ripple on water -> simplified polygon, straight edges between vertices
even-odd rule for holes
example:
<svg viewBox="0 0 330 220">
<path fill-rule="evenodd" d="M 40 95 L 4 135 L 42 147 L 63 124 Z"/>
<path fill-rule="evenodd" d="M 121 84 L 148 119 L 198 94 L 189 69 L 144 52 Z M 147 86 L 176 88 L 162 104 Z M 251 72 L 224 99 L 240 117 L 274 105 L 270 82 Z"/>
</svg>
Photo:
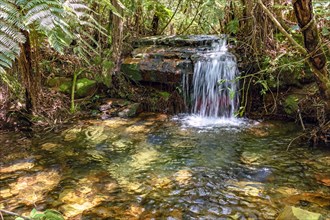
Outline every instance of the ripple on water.
<svg viewBox="0 0 330 220">
<path fill-rule="evenodd" d="M 330 190 L 328 189 L 329 155 L 299 146 L 292 146 L 293 151 L 285 152 L 287 145 L 296 134 L 294 129 L 289 128 L 288 122 L 279 126 L 275 123 L 256 123 L 241 119 L 229 120 L 216 120 L 210 119 L 203 122 L 196 116 L 177 116 L 171 121 L 159 123 L 141 119 L 133 121 L 117 119 L 112 121 L 94 122 L 89 121 L 89 126 L 79 126 L 75 125 L 59 134 L 50 133 L 40 140 L 36 138 L 33 142 L 34 149 L 25 154 L 21 154 L 2 161 L 0 199 L 16 202 L 23 196 L 17 188 L 29 183 L 23 191 L 30 195 L 32 189 L 40 191 L 37 202 L 43 203 L 48 207 L 61 210 L 68 216 L 81 215 L 83 219 L 199 219 L 276 219 L 279 211 L 286 205 L 301 205 L 300 200 L 304 199 L 308 204 L 305 208 L 330 216 L 328 208 Z M 5 155 L 12 155 L 13 148 L 0 146 L 1 151 L 8 149 Z M 27 144 L 18 144 L 12 137 L 14 146 L 25 148 Z M 58 167 L 55 174 L 45 172 L 52 167 Z M 44 177 L 53 184 L 47 186 L 43 181 Z M 49 202 L 48 196 L 52 195 L 53 202 Z M 4 202 L 5 208 L 11 208 Z"/>
</svg>

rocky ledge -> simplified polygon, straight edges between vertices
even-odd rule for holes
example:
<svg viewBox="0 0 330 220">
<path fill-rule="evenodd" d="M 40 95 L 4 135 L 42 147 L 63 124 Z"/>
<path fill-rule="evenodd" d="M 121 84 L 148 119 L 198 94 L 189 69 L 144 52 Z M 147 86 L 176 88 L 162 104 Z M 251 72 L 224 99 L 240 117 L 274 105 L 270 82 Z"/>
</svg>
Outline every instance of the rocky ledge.
<svg viewBox="0 0 330 220">
<path fill-rule="evenodd" d="M 131 57 L 125 59 L 122 64 L 121 67 L 122 72 L 126 73 L 133 81 L 142 82 L 153 82 L 169 84 L 176 84 L 181 83 L 183 74 L 193 75 L 193 62 L 199 55 L 211 52 L 217 49 L 215 47 L 225 41 L 225 36 L 199 35 L 190 35 L 188 36 L 157 36 L 142 38 L 132 43 L 134 48 Z"/>
</svg>

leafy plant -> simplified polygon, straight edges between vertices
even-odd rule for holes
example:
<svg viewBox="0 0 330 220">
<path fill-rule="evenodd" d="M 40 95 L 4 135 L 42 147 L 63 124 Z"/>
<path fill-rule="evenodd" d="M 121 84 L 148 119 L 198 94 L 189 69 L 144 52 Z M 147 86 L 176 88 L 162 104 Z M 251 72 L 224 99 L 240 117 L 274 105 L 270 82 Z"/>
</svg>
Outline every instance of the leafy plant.
<svg viewBox="0 0 330 220">
<path fill-rule="evenodd" d="M 236 34 L 239 30 L 239 21 L 238 19 L 234 19 L 232 20 L 227 24 L 226 28 L 229 33 Z"/>
<path fill-rule="evenodd" d="M 81 36 L 88 36 L 91 41 L 94 39 L 80 28 L 81 26 L 90 27 L 100 30 L 102 30 L 87 12 L 90 11 L 83 1 L 77 0 L 68 0 L 64 1 L 58 0 L 40 0 L 36 1 L 22 0 L 0 0 L 0 73 L 4 73 L 6 68 L 11 68 L 13 62 L 20 54 L 20 45 L 26 42 L 30 31 L 37 30 L 40 36 L 45 36 L 52 48 L 63 54 L 65 47 L 70 45 L 73 40 L 77 41 L 79 45 L 83 45 L 77 50 L 83 54 L 88 49 L 93 50 L 93 47 Z"/>
<path fill-rule="evenodd" d="M 16 217 L 15 220 L 23 220 L 27 219 L 36 220 L 64 220 L 64 219 L 61 213 L 57 211 L 48 209 L 42 212 L 38 211 L 34 208 L 30 213 L 28 217 L 22 217 L 24 216 L 18 217 Z M 13 213 L 11 214 L 15 214 L 17 213 Z"/>
<path fill-rule="evenodd" d="M 299 99 L 295 96 L 293 95 L 288 96 L 285 100 L 284 107 L 284 109 L 287 114 L 292 114 L 297 111 L 299 107 L 298 104 Z"/>
</svg>

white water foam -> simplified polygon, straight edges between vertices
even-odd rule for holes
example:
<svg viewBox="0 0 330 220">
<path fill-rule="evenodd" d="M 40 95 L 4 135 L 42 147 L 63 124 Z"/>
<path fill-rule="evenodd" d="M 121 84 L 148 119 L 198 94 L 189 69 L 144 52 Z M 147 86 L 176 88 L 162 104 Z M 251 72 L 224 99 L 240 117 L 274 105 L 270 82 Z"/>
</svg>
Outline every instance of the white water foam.
<svg viewBox="0 0 330 220">
<path fill-rule="evenodd" d="M 172 118 L 172 120 L 181 122 L 183 128 L 189 127 L 202 129 L 223 128 L 244 128 L 252 124 L 250 120 L 239 118 L 230 117 L 232 118 L 222 117 L 206 117 L 194 114 L 188 115 L 190 114 L 182 114 L 176 116 Z"/>
<path fill-rule="evenodd" d="M 235 118 L 234 114 L 237 110 L 239 105 L 239 100 L 238 91 L 239 87 L 237 77 L 239 73 L 237 66 L 236 58 L 232 53 L 228 52 L 226 40 L 227 39 L 223 38 L 217 42 L 213 43 L 212 49 L 204 53 L 199 54 L 199 58 L 194 62 L 194 73 L 192 83 L 192 85 L 189 85 L 188 77 L 183 77 L 183 83 L 184 99 L 187 105 L 188 98 L 190 95 L 191 105 L 190 115 L 178 118 L 182 122 L 183 126 L 192 127 L 224 127 L 228 126 L 237 127 L 244 124 L 244 120 Z"/>
</svg>

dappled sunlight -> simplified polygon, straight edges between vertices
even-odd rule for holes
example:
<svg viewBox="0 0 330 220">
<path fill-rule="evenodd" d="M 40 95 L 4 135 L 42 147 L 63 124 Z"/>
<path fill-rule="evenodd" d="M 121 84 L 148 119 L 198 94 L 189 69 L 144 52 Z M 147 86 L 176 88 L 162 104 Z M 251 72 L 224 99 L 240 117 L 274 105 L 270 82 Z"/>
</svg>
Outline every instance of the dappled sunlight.
<svg viewBox="0 0 330 220">
<path fill-rule="evenodd" d="M 243 126 L 223 125 L 209 129 L 186 126 L 182 120 L 170 120 L 162 115 L 147 115 L 128 123 L 127 119 L 115 119 L 114 127 L 108 126 L 110 120 L 100 121 L 96 120 L 80 121 L 77 125 L 68 126 L 58 133 L 48 133 L 31 141 L 20 141 L 30 150 L 19 158 L 17 152 L 12 147 L 15 157 L 10 157 L 11 151 L 5 154 L 6 162 L 0 171 L 1 175 L 1 208 L 24 213 L 28 212 L 31 206 L 52 208 L 60 211 L 68 219 L 170 219 L 194 219 L 204 218 L 209 219 L 232 218 L 275 219 L 280 209 L 285 205 L 297 206 L 303 198 L 311 205 L 309 210 L 326 215 L 330 214 L 326 209 L 329 200 L 328 155 L 305 151 L 303 155 L 285 151 L 290 138 L 296 134 L 296 126 L 288 124 L 244 121 Z M 305 176 L 313 177 L 306 180 Z"/>
<path fill-rule="evenodd" d="M 69 218 L 76 216 L 83 213 L 83 212 L 92 208 L 106 201 L 110 201 L 112 197 L 111 194 L 118 186 L 112 179 L 107 177 L 102 173 L 95 172 L 91 172 L 81 179 L 78 180 L 74 188 L 66 188 L 59 193 L 58 202 L 60 202 L 59 210 L 63 212 L 66 217 Z M 101 188 L 98 187 L 99 184 L 103 184 Z"/>
<path fill-rule="evenodd" d="M 134 169 L 138 170 L 142 170 L 150 167 L 154 161 L 156 161 L 160 155 L 160 153 L 154 149 L 150 148 L 144 148 L 140 150 L 136 153 L 137 154 L 132 155 L 132 161 L 130 162 L 130 166 Z"/>
<path fill-rule="evenodd" d="M 6 166 L 2 166 L 0 172 L 2 174 L 6 173 L 10 173 L 15 172 L 21 170 L 28 170 L 34 167 L 35 166 L 33 162 L 23 162 L 25 161 L 16 163 Z"/>
<path fill-rule="evenodd" d="M 35 173 L 22 176 L 8 185 L 8 187 L 1 188 L 0 194 L 3 199 L 3 203 L 7 207 L 11 207 L 11 209 L 16 208 L 20 205 L 30 206 L 44 201 L 46 195 L 56 187 L 59 183 L 61 179 L 61 176 L 58 170 L 48 169 L 44 169 L 46 170 L 39 171 Z"/>
</svg>

